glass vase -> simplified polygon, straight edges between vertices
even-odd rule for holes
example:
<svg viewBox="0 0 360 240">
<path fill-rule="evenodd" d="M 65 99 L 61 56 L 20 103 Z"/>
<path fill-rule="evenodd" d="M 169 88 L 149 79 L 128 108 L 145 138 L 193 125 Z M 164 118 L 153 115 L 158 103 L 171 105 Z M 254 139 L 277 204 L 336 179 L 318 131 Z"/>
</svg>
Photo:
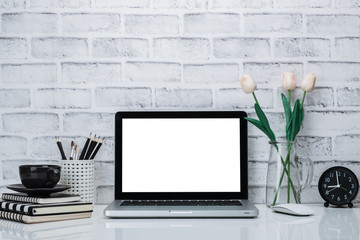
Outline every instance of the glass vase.
<svg viewBox="0 0 360 240">
<path fill-rule="evenodd" d="M 296 153 L 296 144 L 292 141 L 270 141 L 270 152 L 268 164 L 266 188 L 266 203 L 268 207 L 284 203 L 301 203 L 301 192 L 310 185 L 313 173 L 313 162 L 308 158 L 299 158 Z"/>
</svg>

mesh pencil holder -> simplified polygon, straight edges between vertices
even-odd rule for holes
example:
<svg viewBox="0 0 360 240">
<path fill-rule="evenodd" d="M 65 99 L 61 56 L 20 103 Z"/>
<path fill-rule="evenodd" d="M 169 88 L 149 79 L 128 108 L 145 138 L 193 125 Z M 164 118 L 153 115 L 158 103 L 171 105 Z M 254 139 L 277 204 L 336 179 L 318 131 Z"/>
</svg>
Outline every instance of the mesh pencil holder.
<svg viewBox="0 0 360 240">
<path fill-rule="evenodd" d="M 81 201 L 88 202 L 94 202 L 95 187 L 94 184 L 94 160 L 60 160 L 61 170 L 61 174 L 60 183 L 71 186 L 72 187 L 63 193 L 78 195 L 82 196 L 81 197 Z"/>
</svg>

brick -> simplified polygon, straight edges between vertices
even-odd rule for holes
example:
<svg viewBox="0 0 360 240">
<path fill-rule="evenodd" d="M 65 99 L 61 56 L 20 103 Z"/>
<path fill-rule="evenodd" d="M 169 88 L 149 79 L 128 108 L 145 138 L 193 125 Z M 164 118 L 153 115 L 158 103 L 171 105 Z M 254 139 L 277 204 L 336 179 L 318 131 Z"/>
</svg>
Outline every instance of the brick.
<svg viewBox="0 0 360 240">
<path fill-rule="evenodd" d="M 332 88 L 324 87 L 315 87 L 315 89 L 311 92 L 306 94 L 306 96 L 304 102 L 304 106 L 307 107 L 333 107 L 334 105 L 334 92 Z M 298 98 L 301 102 L 303 96 L 303 92 L 300 87 L 297 87 L 291 94 L 291 102 L 294 103 Z M 283 106 L 280 94 L 283 93 L 286 97 L 288 92 L 283 89 L 284 88 L 279 88 L 277 92 L 278 93 L 277 104 L 279 108 L 283 109 Z M 302 81 L 298 81 L 298 86 L 300 86 Z"/>
<path fill-rule="evenodd" d="M 178 34 L 179 30 L 179 20 L 177 16 L 169 15 L 125 15 L 125 29 L 126 33 L 137 34 Z"/>
<path fill-rule="evenodd" d="M 266 186 L 267 172 L 267 165 L 269 165 L 265 162 L 249 162 L 248 167 L 248 184 L 251 186 Z"/>
<path fill-rule="evenodd" d="M 23 108 L 30 107 L 31 102 L 30 101 L 30 91 L 27 89 L 0 89 L 0 108 Z"/>
<path fill-rule="evenodd" d="M 87 109 L 91 107 L 91 93 L 89 89 L 62 88 L 41 88 L 34 91 L 34 102 L 36 108 L 45 109 Z"/>
<path fill-rule="evenodd" d="M 360 16 L 352 15 L 307 15 L 307 29 L 309 33 L 324 34 L 360 34 Z"/>
<path fill-rule="evenodd" d="M 95 202 L 98 204 L 110 204 L 114 199 L 114 186 L 98 186 L 96 190 L 96 198 Z"/>
<path fill-rule="evenodd" d="M 182 59 L 208 59 L 210 54 L 209 40 L 202 38 L 155 38 L 154 41 L 154 50 L 153 50 L 155 58 L 161 58 Z"/>
<path fill-rule="evenodd" d="M 62 14 L 62 29 L 64 33 L 89 33 L 93 32 L 100 33 L 104 32 L 109 33 L 120 33 L 120 14 L 93 14 L 83 13 L 75 14 Z"/>
<path fill-rule="evenodd" d="M 114 114 L 106 113 L 99 113 L 77 112 L 72 112 L 64 114 L 64 131 L 74 134 L 75 133 L 84 133 L 95 132 L 102 136 L 106 134 L 114 135 Z"/>
<path fill-rule="evenodd" d="M 360 8 L 360 1 L 358 0 L 335 0 L 334 4 L 335 6 L 335 8 Z"/>
<path fill-rule="evenodd" d="M 1 65 L 2 69 L 2 81 L 6 83 L 37 83 L 56 82 L 56 64 L 14 64 L 16 65 L 10 64 Z"/>
<path fill-rule="evenodd" d="M 314 73 L 317 77 L 317 79 L 321 79 L 321 82 L 325 84 L 327 83 L 348 82 L 356 82 L 360 81 L 360 63 L 350 62 L 308 62 L 308 71 Z"/>
<path fill-rule="evenodd" d="M 284 8 L 322 8 L 331 7 L 331 0 L 305 0 L 301 1 L 295 0 L 277 0 L 276 3 L 277 3 L 277 7 Z"/>
<path fill-rule="evenodd" d="M 25 0 L 0 0 L 0 9 L 8 10 L 18 8 L 25 8 Z"/>
<path fill-rule="evenodd" d="M 12 158 L 17 157 L 21 157 L 26 155 L 27 147 L 27 139 L 23 137 L 15 136 L 8 136 L 0 135 L 0 146 L 1 144 L 0 152 L 0 156 L 3 157 L 10 157 Z"/>
<path fill-rule="evenodd" d="M 186 64 L 185 66 L 184 64 L 183 78 L 185 82 L 190 83 L 235 83 L 239 81 L 239 66 L 236 64 Z"/>
<path fill-rule="evenodd" d="M 57 131 L 59 128 L 59 118 L 57 114 L 53 113 L 45 113 L 28 112 L 24 113 L 9 113 L 3 114 L 3 122 L 4 130 L 9 132 L 32 133 L 37 133 L 35 134 L 43 133 L 47 133 L 51 131 Z"/>
<path fill-rule="evenodd" d="M 298 33 L 302 32 L 302 14 L 275 14 L 263 13 L 261 14 L 245 14 L 244 16 L 245 28 L 245 32 L 252 33 L 265 33 L 263 32 L 269 33 L 273 32 L 290 33 Z"/>
<path fill-rule="evenodd" d="M 253 97 L 243 92 L 242 88 L 223 88 L 216 91 L 216 107 L 223 109 L 236 109 L 253 108 L 255 103 Z M 272 108 L 273 104 L 273 93 L 271 89 L 257 89 L 257 97 L 263 109 L 264 108 Z"/>
<path fill-rule="evenodd" d="M 130 58 L 143 57 L 148 57 L 149 48 L 147 39 L 127 38 L 98 38 L 93 41 L 93 55 L 96 57 L 126 57 Z"/>
<path fill-rule="evenodd" d="M 68 83 L 90 83 L 94 82 L 96 83 L 121 82 L 121 64 L 119 63 L 94 62 L 82 63 L 70 62 L 62 63 L 61 71 L 62 81 Z"/>
<path fill-rule="evenodd" d="M 360 54 L 360 38 L 358 37 L 351 37 L 347 38 L 336 38 L 335 41 L 335 55 L 337 58 L 346 59 L 353 59 L 358 60 L 358 58 Z"/>
<path fill-rule="evenodd" d="M 340 156 L 345 157 L 346 159 L 358 161 L 358 157 L 360 153 L 360 148 L 356 146 L 359 146 L 360 139 L 360 135 L 358 134 L 347 134 L 345 135 L 340 135 L 335 137 L 334 144 L 334 155 L 339 157 Z"/>
<path fill-rule="evenodd" d="M 243 8 L 245 6 L 244 1 L 245 0 L 213 0 L 212 4 L 212 8 L 224 8 L 228 9 L 239 8 Z"/>
<path fill-rule="evenodd" d="M 125 71 L 126 79 L 130 81 L 137 82 L 180 82 L 181 78 L 181 66 L 179 63 L 161 62 L 127 62 L 125 66 Z"/>
<path fill-rule="evenodd" d="M 308 111 L 305 115 L 303 125 L 305 130 L 330 131 L 352 131 L 359 130 L 360 128 L 358 121 L 354 121 L 354 119 L 360 119 L 360 112 L 352 111 L 317 111 Z M 341 124 L 335 124 L 339 122 Z M 316 121 L 313 120 L 316 119 Z"/>
<path fill-rule="evenodd" d="M 332 154 L 332 144 L 331 137 L 319 137 L 303 136 L 299 136 L 296 138 L 297 146 L 297 153 L 300 157 L 322 157 L 331 156 Z"/>
<path fill-rule="evenodd" d="M 34 33 L 57 33 L 57 24 L 58 18 L 56 14 L 52 13 L 11 13 L 7 14 L 2 14 L 2 32 L 9 33 L 19 33 L 24 34 L 29 33 L 33 34 Z"/>
<path fill-rule="evenodd" d="M 88 57 L 88 47 L 87 40 L 82 38 L 58 38 L 52 37 L 54 38 L 36 38 L 32 39 L 32 56 L 36 58 L 43 58 L 47 59 L 52 58 L 59 58 L 82 57 Z"/>
<path fill-rule="evenodd" d="M 266 201 L 265 197 L 266 195 L 266 189 L 265 187 L 253 186 L 249 186 L 249 192 L 248 190 L 249 199 L 251 202 L 256 203 L 265 203 Z M 260 228 L 258 228 L 259 233 L 260 232 Z M 265 228 L 264 231 L 266 231 Z"/>
<path fill-rule="evenodd" d="M 211 90 L 205 89 L 172 89 L 162 88 L 160 89 L 156 89 L 155 94 L 155 103 L 156 107 L 161 107 L 182 108 L 208 108 L 212 106 L 212 94 Z"/>
<path fill-rule="evenodd" d="M 268 137 L 250 136 L 248 138 L 248 156 L 249 160 L 255 161 L 259 161 L 263 160 L 267 161 L 269 157 L 270 148 L 269 141 Z"/>
<path fill-rule="evenodd" d="M 295 62 L 246 62 L 242 65 L 244 65 L 244 74 L 248 74 L 258 83 L 276 83 L 281 84 L 283 72 L 290 72 L 294 73 L 295 77 L 298 81 L 303 78 L 303 64 Z"/>
<path fill-rule="evenodd" d="M 230 13 L 198 13 L 194 14 L 184 14 L 184 33 L 199 34 L 211 34 L 232 33 L 240 33 L 240 17 L 238 14 Z"/>
<path fill-rule="evenodd" d="M 90 8 L 91 6 L 91 0 L 31 0 L 29 4 L 30 6 L 30 8 Z"/>
<path fill-rule="evenodd" d="M 259 38 L 214 38 L 214 53 L 215 57 L 220 58 L 241 58 L 262 57 L 270 57 L 270 44 L 269 39 Z"/>
<path fill-rule="evenodd" d="M 114 184 L 114 162 L 95 162 L 95 174 L 94 172 L 95 178 L 95 186 L 104 185 L 109 185 Z"/>
<path fill-rule="evenodd" d="M 248 8 L 272 8 L 273 6 L 273 0 L 244 0 L 245 2 L 245 7 Z"/>
<path fill-rule="evenodd" d="M 150 88 L 123 88 L 107 87 L 102 88 L 97 88 L 95 92 L 95 105 L 99 107 L 128 107 L 145 108 L 151 106 L 152 98 L 152 93 Z"/>
<path fill-rule="evenodd" d="M 342 88 L 338 89 L 337 93 L 338 99 L 338 105 L 339 107 L 350 106 L 360 106 L 360 100 L 359 95 L 360 97 L 360 88 L 354 88 L 344 87 L 346 88 Z"/>
<path fill-rule="evenodd" d="M 154 8 L 157 9 L 207 9 L 209 0 L 154 0 Z"/>
<path fill-rule="evenodd" d="M 28 48 L 26 39 L 22 38 L 0 38 L 0 59 L 21 59 L 26 58 L 27 54 L 27 48 Z"/>
<path fill-rule="evenodd" d="M 321 38 L 282 38 L 280 39 L 275 39 L 275 46 L 274 48 L 275 56 L 280 57 L 330 57 L 330 40 Z"/>
<path fill-rule="evenodd" d="M 150 0 L 120 0 L 122 1 L 116 0 L 95 0 L 95 6 L 98 8 L 122 8 L 145 8 L 149 7 L 150 3 Z"/>
</svg>

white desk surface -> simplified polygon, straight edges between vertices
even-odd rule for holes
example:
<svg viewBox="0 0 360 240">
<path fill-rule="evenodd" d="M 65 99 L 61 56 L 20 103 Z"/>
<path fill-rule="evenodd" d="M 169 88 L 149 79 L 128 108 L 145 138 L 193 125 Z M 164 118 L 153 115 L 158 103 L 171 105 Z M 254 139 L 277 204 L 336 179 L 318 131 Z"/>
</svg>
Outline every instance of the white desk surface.
<svg viewBox="0 0 360 240">
<path fill-rule="evenodd" d="M 353 209 L 343 208 L 325 208 L 320 204 L 308 205 L 315 210 L 315 215 L 308 217 L 299 217 L 275 213 L 264 205 L 256 205 L 260 211 L 258 218 L 246 219 L 111 219 L 103 217 L 103 209 L 107 206 L 103 205 L 95 205 L 93 216 L 89 219 L 85 219 L 36 224 L 23 224 L 10 221 L 0 220 L 0 239 L 19 239 L 23 240 L 32 239 L 64 239 L 125 240 L 133 240 L 137 239 L 156 240 L 182 240 L 203 239 L 210 240 L 214 239 L 225 240 L 229 240 L 233 239 L 240 240 L 314 240 L 318 239 L 331 240 L 360 240 L 360 220 L 360 207 L 356 205 Z"/>
</svg>

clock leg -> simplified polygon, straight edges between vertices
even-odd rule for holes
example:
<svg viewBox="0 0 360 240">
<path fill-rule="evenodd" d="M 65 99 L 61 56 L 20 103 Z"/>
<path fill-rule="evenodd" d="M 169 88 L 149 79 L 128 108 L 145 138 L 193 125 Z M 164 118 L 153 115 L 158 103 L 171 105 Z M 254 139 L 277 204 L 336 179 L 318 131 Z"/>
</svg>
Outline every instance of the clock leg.
<svg viewBox="0 0 360 240">
<path fill-rule="evenodd" d="M 324 207 L 327 207 L 325 208 L 329 207 L 329 203 L 327 202 L 325 202 L 324 205 Z"/>
<path fill-rule="evenodd" d="M 348 203 L 348 207 L 351 208 L 353 207 L 353 205 L 350 201 L 350 203 Z"/>
</svg>

